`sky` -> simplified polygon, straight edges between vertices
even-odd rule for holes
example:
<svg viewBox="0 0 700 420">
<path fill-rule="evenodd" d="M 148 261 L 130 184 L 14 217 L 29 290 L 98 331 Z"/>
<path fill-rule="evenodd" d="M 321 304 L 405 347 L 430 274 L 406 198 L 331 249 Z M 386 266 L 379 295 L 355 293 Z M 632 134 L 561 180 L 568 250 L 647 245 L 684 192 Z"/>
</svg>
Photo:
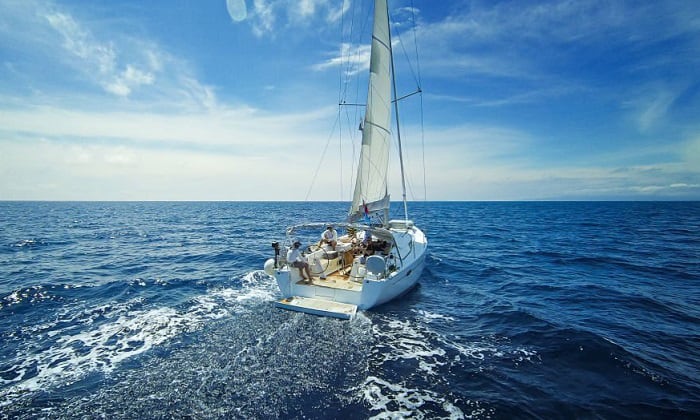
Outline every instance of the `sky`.
<svg viewBox="0 0 700 420">
<path fill-rule="evenodd" d="M 109 0 L 0 0 L 0 200 L 350 200 L 360 138 L 357 130 L 363 107 L 337 105 L 341 102 L 364 104 L 370 40 L 363 18 L 372 7 L 363 0 Z M 640 2 L 613 0 L 540 1 L 390 0 L 398 96 L 423 91 L 400 102 L 401 128 L 409 200 L 700 200 L 700 2 L 663 0 Z M 401 199 L 400 178 L 393 174 L 389 181 L 392 200 Z M 398 159 L 392 159 L 390 171 L 398 173 Z"/>
</svg>

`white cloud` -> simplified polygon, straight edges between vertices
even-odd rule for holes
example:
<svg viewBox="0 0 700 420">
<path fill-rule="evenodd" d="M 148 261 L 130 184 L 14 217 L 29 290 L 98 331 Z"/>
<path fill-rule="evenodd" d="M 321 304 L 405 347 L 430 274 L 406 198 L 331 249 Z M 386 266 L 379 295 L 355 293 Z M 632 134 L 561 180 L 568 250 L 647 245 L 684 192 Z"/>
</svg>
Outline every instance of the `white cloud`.
<svg viewBox="0 0 700 420">
<path fill-rule="evenodd" d="M 632 97 L 622 103 L 624 107 L 632 109 L 634 113 L 633 116 L 635 124 L 639 131 L 646 132 L 664 123 L 670 108 L 681 93 L 683 89 L 675 89 L 659 85 L 657 82 L 656 86 L 642 87 L 638 87 L 635 91 L 636 97 Z"/>
<path fill-rule="evenodd" d="M 257 159 L 180 150 L 136 150 L 120 146 L 99 145 L 81 146 L 79 153 L 80 162 L 76 161 L 75 146 L 57 143 L 28 141 L 9 144 L 1 143 L 0 170 L 3 174 L 0 180 L 0 199 L 93 200 L 204 200 L 269 199 L 275 197 L 282 199 L 299 199 L 302 192 L 289 191 L 283 178 L 279 183 L 266 182 L 267 189 L 262 188 L 256 180 L 265 179 L 270 180 L 269 168 L 278 161 L 276 156 Z M 289 174 L 294 175 L 299 168 L 289 165 Z"/>
<path fill-rule="evenodd" d="M 327 0 L 253 0 L 253 9 L 254 13 L 250 16 L 253 33 L 259 37 L 275 37 L 281 32 L 291 28 L 295 30 L 304 27 L 312 27 L 314 33 L 323 30 L 320 24 L 312 26 L 312 22 L 321 22 L 330 23 L 337 22 L 350 7 L 350 0 L 345 0 L 339 5 L 335 2 Z"/>
<path fill-rule="evenodd" d="M 306 17 L 314 14 L 318 3 L 323 2 L 323 0 L 298 0 L 298 10 L 297 14 L 303 17 Z"/>
<path fill-rule="evenodd" d="M 198 80 L 187 61 L 174 56 L 152 41 L 126 32 L 123 21 L 107 22 L 91 18 L 84 9 L 79 16 L 66 7 L 42 0 L 28 0 L 24 2 L 12 2 L 4 4 L 4 15 L 0 16 L 0 47 L 23 52 L 17 56 L 26 61 L 6 61 L 4 67 L 16 82 L 0 86 L 0 91 L 25 94 L 28 90 L 35 96 L 25 97 L 24 103 L 47 103 L 75 109 L 81 106 L 88 108 L 99 102 L 101 109 L 127 105 L 126 100 L 139 99 L 130 106 L 148 103 L 146 108 L 197 111 L 219 107 L 214 89 Z M 58 89 L 68 93 L 55 94 Z M 9 95 L 1 98 L 5 102 Z"/>
<path fill-rule="evenodd" d="M 640 198 L 669 199 L 684 198 L 697 199 L 700 195 L 700 183 L 678 183 L 673 180 L 689 177 L 699 180 L 698 172 L 690 173 L 681 166 L 674 164 L 657 165 L 651 173 L 647 167 L 635 167 L 621 168 L 596 166 L 586 167 L 555 165 L 545 168 L 538 168 L 524 164 L 515 165 L 505 160 L 490 160 L 470 166 L 461 167 L 432 168 L 429 172 L 429 198 L 434 200 L 447 199 L 474 200 L 521 200 L 544 199 L 552 200 L 571 199 L 619 199 Z"/>
<path fill-rule="evenodd" d="M 24 2 L 10 2 L 3 5 L 4 16 L 0 18 L 0 34 L 9 38 L 7 49 L 22 51 L 16 63 L 9 62 L 10 66 L 23 68 L 29 70 L 23 81 L 41 91 L 49 83 L 62 83 L 69 89 L 83 88 L 87 86 L 100 87 L 105 92 L 120 98 L 127 97 L 144 86 L 154 85 L 164 66 L 166 54 L 152 45 L 120 32 L 113 32 L 113 28 L 101 21 L 96 22 L 84 17 L 79 18 L 66 8 L 48 1 L 28 0 Z M 31 59 L 42 63 L 41 71 L 27 66 Z"/>
<path fill-rule="evenodd" d="M 336 112 L 333 108 L 303 114 L 269 115 L 249 108 L 212 110 L 195 115 L 147 114 L 136 112 L 90 112 L 48 108 L 0 112 L 0 199 L 63 199 L 97 200 L 160 199 L 166 200 L 207 199 L 254 199 L 304 199 L 306 183 L 298 189 L 288 189 L 290 179 L 306 179 L 313 175 L 310 162 L 318 157 L 318 146 L 325 140 L 317 135 Z"/>
<path fill-rule="evenodd" d="M 683 161 L 687 163 L 689 167 L 696 168 L 697 171 L 700 172 L 700 132 L 694 135 L 696 136 L 687 141 L 682 147 L 682 155 Z"/>
<path fill-rule="evenodd" d="M 70 53 L 79 58 L 84 62 L 95 68 L 102 74 L 110 74 L 113 70 L 115 66 L 116 56 L 113 46 L 107 43 L 100 43 L 93 39 L 94 38 L 69 15 L 58 12 L 54 12 L 45 14 L 46 21 L 63 37 L 63 47 Z"/>
<path fill-rule="evenodd" d="M 339 56 L 333 56 L 321 63 L 314 65 L 312 68 L 317 71 L 321 71 L 339 67 L 344 67 L 344 70 L 347 75 L 353 75 L 364 71 L 368 71 L 369 67 L 370 53 L 370 45 L 353 45 L 346 43 L 342 43 Z"/>
<path fill-rule="evenodd" d="M 694 165 L 690 161 L 700 162 L 700 140 L 678 145 L 667 145 L 649 155 L 632 145 L 630 151 L 618 150 L 619 156 L 605 164 L 603 156 L 580 158 L 573 156 L 565 161 L 549 162 L 544 167 L 537 158 L 539 145 L 537 139 L 525 132 L 496 126 L 462 125 L 438 129 L 428 126 L 424 136 L 428 140 L 427 155 L 428 199 L 489 200 L 571 199 L 627 199 L 636 197 L 655 199 L 700 198 L 700 164 Z M 622 166 L 618 162 L 640 153 L 644 158 L 631 158 L 635 161 L 654 159 L 659 163 Z M 414 173 L 415 185 L 421 185 L 419 166 L 417 162 L 408 169 Z M 414 162 L 421 151 L 412 150 Z M 660 161 L 659 154 L 669 156 L 666 161 Z"/>
<path fill-rule="evenodd" d="M 333 8 L 333 4 L 330 4 L 327 19 L 327 21 L 332 23 L 337 21 L 349 10 L 352 0 L 343 0 L 340 6 L 334 9 Z"/>
<path fill-rule="evenodd" d="M 527 90 L 523 92 L 515 93 L 501 97 L 492 96 L 487 98 L 476 96 L 471 96 L 455 94 L 441 94 L 425 93 L 426 97 L 438 101 L 443 101 L 467 104 L 472 106 L 489 107 L 494 107 L 507 106 L 517 104 L 535 103 L 578 93 L 586 93 L 590 90 L 583 87 L 573 85 L 565 86 L 544 86 L 540 88 Z"/>
<path fill-rule="evenodd" d="M 254 8 L 254 13 L 255 21 L 253 25 L 253 32 L 258 36 L 263 36 L 272 32 L 276 17 L 274 13 L 274 1 L 266 0 L 253 0 Z"/>
<path fill-rule="evenodd" d="M 146 50 L 143 58 L 144 64 L 129 63 L 124 64 L 123 70 L 119 70 L 119 58 L 121 54 L 113 42 L 101 42 L 83 25 L 78 22 L 70 15 L 60 12 L 50 12 L 45 15 L 47 22 L 63 39 L 62 45 L 65 50 L 80 61 L 72 62 L 72 67 L 79 69 L 88 77 L 92 78 L 108 92 L 121 97 L 128 97 L 138 86 L 154 84 L 155 78 L 154 72 L 162 68 L 155 52 L 151 50 Z M 145 70 L 138 67 L 145 65 L 151 67 Z"/>
<path fill-rule="evenodd" d="M 453 15 L 435 22 L 419 21 L 418 32 L 425 71 L 445 77 L 461 78 L 465 74 L 513 78 L 538 79 L 551 83 L 557 64 L 579 59 L 581 53 L 590 54 L 592 59 L 607 57 L 613 51 L 618 54 L 624 51 L 640 52 L 665 40 L 687 38 L 684 54 L 669 54 L 667 59 L 687 65 L 700 62 L 700 50 L 697 6 L 687 2 L 673 0 L 642 4 L 632 4 L 622 1 L 589 0 L 575 1 L 562 1 L 532 2 L 509 1 L 503 2 L 470 2 L 468 7 L 456 7 Z M 658 59 L 645 53 L 643 60 L 619 63 L 620 67 L 632 72 L 644 63 Z M 655 54 L 663 54 L 663 50 L 655 50 Z"/>
<path fill-rule="evenodd" d="M 107 83 L 105 87 L 106 90 L 118 96 L 127 97 L 131 93 L 132 89 L 141 85 L 148 85 L 153 84 L 155 78 L 153 74 L 139 70 L 128 64 L 127 68 L 111 82 Z"/>
<path fill-rule="evenodd" d="M 293 113 L 278 115 L 267 114 L 249 107 L 231 108 L 222 108 L 196 113 L 152 113 L 135 111 L 87 111 L 49 107 L 33 107 L 19 110 L 7 109 L 0 113 L 0 133 L 23 133 L 23 137 L 42 138 L 64 142 L 73 137 L 77 142 L 110 141 L 138 146 L 151 147 L 158 145 L 165 147 L 192 149 L 199 147 L 205 149 L 225 147 L 229 150 L 239 149 L 241 154 L 249 154 L 251 150 L 263 151 L 273 147 L 285 146 L 310 135 L 314 124 L 321 124 L 335 113 L 333 108 L 314 110 L 304 113 Z"/>
</svg>

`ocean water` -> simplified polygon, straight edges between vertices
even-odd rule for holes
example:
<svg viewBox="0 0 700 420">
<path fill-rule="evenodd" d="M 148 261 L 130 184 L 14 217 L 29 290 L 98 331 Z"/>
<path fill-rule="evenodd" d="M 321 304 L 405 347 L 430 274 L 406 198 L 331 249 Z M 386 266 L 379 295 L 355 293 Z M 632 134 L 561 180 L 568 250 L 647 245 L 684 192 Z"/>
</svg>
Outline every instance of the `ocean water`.
<svg viewBox="0 0 700 420">
<path fill-rule="evenodd" d="M 409 205 L 414 220 L 429 236 L 429 256 L 419 286 L 403 298 L 344 321 L 285 311 L 272 307 L 278 293 L 273 280 L 261 271 L 264 260 L 272 256 L 271 241 L 283 239 L 284 227 L 295 222 L 340 220 L 346 211 L 346 203 L 158 202 L 109 203 L 33 202 L 0 202 L 0 418 L 639 418 L 700 418 L 700 203 L 696 202 L 423 202 Z"/>
</svg>

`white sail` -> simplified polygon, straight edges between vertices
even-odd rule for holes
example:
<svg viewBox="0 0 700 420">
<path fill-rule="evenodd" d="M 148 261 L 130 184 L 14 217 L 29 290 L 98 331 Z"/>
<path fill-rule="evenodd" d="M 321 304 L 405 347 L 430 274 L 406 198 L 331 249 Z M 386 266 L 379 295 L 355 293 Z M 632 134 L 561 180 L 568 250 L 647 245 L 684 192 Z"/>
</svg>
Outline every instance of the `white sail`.
<svg viewBox="0 0 700 420">
<path fill-rule="evenodd" d="M 366 212 L 373 213 L 382 211 L 389 208 L 389 197 L 387 189 L 387 174 L 389 157 L 391 120 L 391 51 L 387 0 L 375 0 L 374 21 L 371 49 L 369 85 L 365 117 L 363 127 L 362 144 L 353 198 L 348 217 L 351 222 L 363 218 Z"/>
</svg>

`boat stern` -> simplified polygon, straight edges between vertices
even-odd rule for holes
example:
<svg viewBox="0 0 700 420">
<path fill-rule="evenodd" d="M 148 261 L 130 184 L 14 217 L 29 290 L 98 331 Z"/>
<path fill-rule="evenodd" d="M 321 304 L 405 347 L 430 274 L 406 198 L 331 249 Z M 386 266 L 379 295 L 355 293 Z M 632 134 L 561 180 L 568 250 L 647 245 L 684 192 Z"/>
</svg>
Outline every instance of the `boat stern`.
<svg viewBox="0 0 700 420">
<path fill-rule="evenodd" d="M 283 299 L 275 303 L 276 307 L 288 310 L 307 313 L 315 315 L 331 317 L 343 319 L 351 319 L 355 316 L 357 309 L 356 305 L 333 301 L 324 299 L 320 299 L 296 296 Z"/>
<path fill-rule="evenodd" d="M 264 271 L 269 275 L 275 278 L 279 289 L 284 298 L 287 298 L 293 296 L 292 292 L 293 276 L 287 267 L 277 267 L 275 260 L 271 258 L 266 261 L 264 265 Z"/>
</svg>

